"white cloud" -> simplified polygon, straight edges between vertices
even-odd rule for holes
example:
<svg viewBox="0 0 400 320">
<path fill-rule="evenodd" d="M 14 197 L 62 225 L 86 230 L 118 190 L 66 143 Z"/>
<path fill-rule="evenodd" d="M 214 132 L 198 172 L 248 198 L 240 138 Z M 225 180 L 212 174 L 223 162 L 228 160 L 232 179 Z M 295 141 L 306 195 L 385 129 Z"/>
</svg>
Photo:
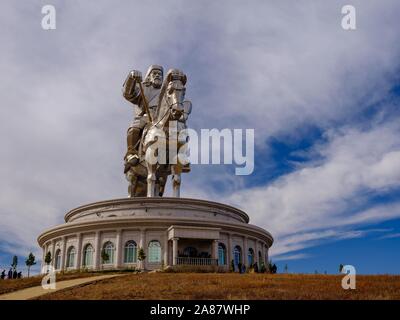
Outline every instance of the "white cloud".
<svg viewBox="0 0 400 320">
<path fill-rule="evenodd" d="M 379 204 L 368 202 L 374 194 L 381 194 L 400 187 L 400 143 L 398 139 L 400 128 L 396 120 L 391 123 L 383 124 L 365 131 L 352 128 L 343 129 L 339 132 L 330 132 L 327 144 L 317 146 L 310 152 L 319 154 L 324 158 L 316 164 L 312 162 L 304 165 L 295 171 L 279 178 L 270 185 L 238 191 L 229 197 L 229 202 L 238 205 L 247 211 L 252 218 L 252 223 L 262 226 L 271 232 L 278 239 L 277 244 L 272 251 L 276 254 L 298 250 L 310 246 L 310 240 L 332 238 L 343 239 L 360 235 L 360 233 L 340 233 L 350 226 L 379 222 L 400 216 L 400 202 Z"/>
<path fill-rule="evenodd" d="M 300 253 L 299 254 L 287 255 L 285 255 L 274 257 L 274 262 L 277 261 L 297 260 L 310 258 L 311 256 L 311 255 Z"/>
<path fill-rule="evenodd" d="M 0 239 L 12 242 L 15 252 L 36 246 L 36 237 L 43 229 L 61 222 L 66 211 L 83 203 L 109 198 L 126 196 L 126 183 L 121 173 L 126 129 L 132 117 L 131 107 L 121 96 L 121 86 L 129 68 L 144 70 L 153 63 L 182 68 L 189 76 L 187 96 L 194 102 L 190 125 L 196 128 L 255 128 L 259 148 L 270 135 L 284 135 L 296 140 L 303 125 L 316 125 L 324 130 L 342 125 L 373 101 L 385 95 L 398 68 L 400 43 L 397 39 L 399 26 L 397 1 L 373 2 L 355 2 L 360 21 L 357 31 L 348 33 L 340 29 L 341 1 L 317 4 L 313 1 L 295 2 L 253 2 L 251 6 L 243 2 L 199 2 L 177 1 L 155 4 L 127 1 L 116 4 L 109 1 L 77 2 L 52 1 L 57 10 L 57 31 L 43 31 L 40 26 L 42 1 L 19 3 L 3 1 L 0 16 L 0 62 L 1 70 L 0 95 L 2 100 L 0 123 L 0 142 L 2 149 L 0 173 Z M 365 185 L 374 191 L 396 186 L 398 150 L 390 128 L 368 132 L 347 129 L 344 134 L 332 133 L 330 147 L 319 150 L 328 159 L 322 165 L 302 168 L 266 187 L 241 192 L 243 181 L 227 173 L 225 168 L 194 168 L 190 178 L 184 177 L 183 195 L 220 200 L 220 194 L 212 194 L 206 186 L 209 181 L 225 181 L 220 188 L 235 195 L 229 200 L 243 204 L 252 194 L 266 200 L 247 204 L 253 221 L 269 228 L 277 235 L 337 224 L 333 211 L 342 212 L 349 207 L 345 199 Z M 372 212 L 358 215 L 360 223 L 377 214 Z M 358 148 L 357 137 L 363 140 L 360 144 L 373 149 L 374 153 Z M 354 147 L 360 155 L 346 156 Z M 341 147 L 341 139 L 348 149 Z"/>
<path fill-rule="evenodd" d="M 389 239 L 400 238 L 400 233 L 391 233 L 393 234 L 388 234 L 381 237 L 379 238 L 382 239 Z"/>
</svg>

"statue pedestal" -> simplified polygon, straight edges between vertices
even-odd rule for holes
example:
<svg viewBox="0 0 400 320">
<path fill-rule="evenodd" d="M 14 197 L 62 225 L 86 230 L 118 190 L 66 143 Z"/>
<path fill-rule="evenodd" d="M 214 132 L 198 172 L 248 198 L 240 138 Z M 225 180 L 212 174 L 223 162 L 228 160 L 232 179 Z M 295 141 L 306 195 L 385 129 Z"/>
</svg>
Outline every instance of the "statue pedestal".
<svg viewBox="0 0 400 320">
<path fill-rule="evenodd" d="M 117 199 L 92 203 L 73 209 L 65 215 L 65 223 L 44 232 L 38 238 L 38 242 L 43 251 L 43 256 L 50 251 L 53 267 L 57 270 L 94 269 L 118 269 L 139 268 L 138 252 L 142 248 L 147 256 L 142 263 L 144 269 L 151 270 L 163 268 L 170 266 L 188 268 L 192 267 L 216 268 L 221 271 L 229 271 L 233 260 L 234 265 L 241 263 L 248 267 L 255 263 L 261 264 L 268 262 L 268 251 L 274 241 L 271 234 L 259 227 L 249 224 L 249 217 L 245 212 L 228 205 L 204 200 L 184 198 L 142 198 Z M 109 254 L 109 261 L 102 261 L 101 255 L 103 249 Z"/>
</svg>

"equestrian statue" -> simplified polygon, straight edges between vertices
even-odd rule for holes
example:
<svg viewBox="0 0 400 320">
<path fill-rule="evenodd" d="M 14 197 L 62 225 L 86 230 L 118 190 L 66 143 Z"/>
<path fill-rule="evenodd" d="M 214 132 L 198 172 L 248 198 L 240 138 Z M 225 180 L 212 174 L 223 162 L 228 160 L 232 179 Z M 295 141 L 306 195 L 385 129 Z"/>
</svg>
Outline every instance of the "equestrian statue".
<svg viewBox="0 0 400 320">
<path fill-rule="evenodd" d="M 180 197 L 181 174 L 190 171 L 190 164 L 187 158 L 188 147 L 187 120 L 192 108 L 191 102 L 185 100 L 185 96 L 187 77 L 183 72 L 177 69 L 170 69 L 163 80 L 164 72 L 162 67 L 158 65 L 151 65 L 148 70 L 143 81 L 141 72 L 136 70 L 130 72 L 123 85 L 123 97 L 134 105 L 134 119 L 127 131 L 127 151 L 124 157 L 124 173 L 129 183 L 128 192 L 130 197 L 163 197 L 168 176 L 171 175 L 173 196 Z"/>
</svg>

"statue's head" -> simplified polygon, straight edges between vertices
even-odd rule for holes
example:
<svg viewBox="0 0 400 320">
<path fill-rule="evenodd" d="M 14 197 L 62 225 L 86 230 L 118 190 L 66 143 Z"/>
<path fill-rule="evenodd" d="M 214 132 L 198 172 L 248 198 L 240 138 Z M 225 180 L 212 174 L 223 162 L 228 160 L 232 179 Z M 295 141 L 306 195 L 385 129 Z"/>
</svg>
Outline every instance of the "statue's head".
<svg viewBox="0 0 400 320">
<path fill-rule="evenodd" d="M 151 85 L 155 88 L 160 88 L 162 84 L 163 80 L 163 67 L 158 65 L 151 65 L 148 69 L 144 81 L 147 85 Z"/>
<path fill-rule="evenodd" d="M 185 96 L 185 90 L 186 92 L 185 86 L 187 79 L 186 75 L 181 71 L 177 69 L 171 69 L 167 72 L 166 79 L 166 87 L 165 89 L 167 94 L 166 98 L 169 104 L 172 108 L 172 114 L 175 119 L 178 119 L 184 111 L 184 104 L 183 104 Z"/>
</svg>

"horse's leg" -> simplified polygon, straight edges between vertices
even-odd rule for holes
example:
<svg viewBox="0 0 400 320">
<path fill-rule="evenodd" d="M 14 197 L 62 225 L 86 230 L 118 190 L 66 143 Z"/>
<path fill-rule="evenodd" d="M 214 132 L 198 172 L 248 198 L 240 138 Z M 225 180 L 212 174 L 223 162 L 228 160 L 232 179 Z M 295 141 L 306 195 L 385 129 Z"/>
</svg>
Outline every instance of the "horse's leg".
<svg viewBox="0 0 400 320">
<path fill-rule="evenodd" d="M 136 197 L 135 196 L 137 184 L 137 181 L 138 179 L 136 175 L 135 175 L 131 178 L 130 183 L 128 187 L 128 193 L 130 198 Z"/>
<path fill-rule="evenodd" d="M 159 197 L 160 187 L 160 183 L 159 179 L 158 179 L 155 184 L 155 190 L 154 192 L 156 197 Z"/>
<path fill-rule="evenodd" d="M 160 177 L 160 183 L 159 196 L 162 197 L 164 193 L 167 177 L 168 176 L 164 176 Z"/>
<path fill-rule="evenodd" d="M 130 198 L 134 197 L 134 195 L 132 190 L 133 188 L 132 189 L 132 184 L 130 183 L 128 187 L 128 197 Z"/>
<path fill-rule="evenodd" d="M 156 174 L 157 164 L 148 163 L 146 159 L 147 173 L 147 197 L 154 197 L 155 195 L 155 186 L 157 178 Z M 146 151 L 146 153 L 149 152 L 153 152 L 152 146 L 149 146 Z"/>
<path fill-rule="evenodd" d="M 147 164 L 148 175 L 147 176 L 147 197 L 153 197 L 155 196 L 155 192 L 156 174 L 156 165 L 153 165 Z"/>
<path fill-rule="evenodd" d="M 181 177 L 181 166 L 178 162 L 178 164 L 171 165 L 172 180 L 173 186 L 173 196 L 176 197 L 180 197 L 180 193 Z"/>
</svg>

